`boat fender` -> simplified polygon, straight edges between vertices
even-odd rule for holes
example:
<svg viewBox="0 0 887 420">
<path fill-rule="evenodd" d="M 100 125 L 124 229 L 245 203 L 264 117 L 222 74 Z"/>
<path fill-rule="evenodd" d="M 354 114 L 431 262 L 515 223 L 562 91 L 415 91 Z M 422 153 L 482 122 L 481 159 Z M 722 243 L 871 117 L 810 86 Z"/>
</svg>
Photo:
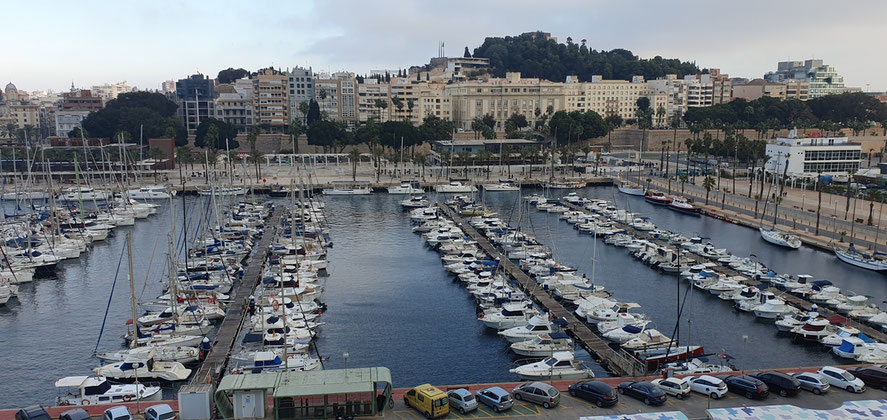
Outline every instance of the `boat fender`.
<svg viewBox="0 0 887 420">
<path fill-rule="evenodd" d="M 88 405 L 90 404 L 90 400 L 86 399 L 84 399 L 81 401 L 81 405 Z"/>
</svg>

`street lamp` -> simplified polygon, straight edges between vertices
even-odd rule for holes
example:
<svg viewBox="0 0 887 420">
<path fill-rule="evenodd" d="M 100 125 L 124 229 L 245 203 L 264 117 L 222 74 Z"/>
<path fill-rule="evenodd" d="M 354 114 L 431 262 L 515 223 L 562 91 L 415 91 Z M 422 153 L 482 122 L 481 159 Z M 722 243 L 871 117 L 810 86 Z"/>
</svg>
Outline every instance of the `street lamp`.
<svg viewBox="0 0 887 420">
<path fill-rule="evenodd" d="M 748 359 L 747 355 L 746 350 L 748 339 L 748 335 L 744 335 L 742 336 L 743 344 L 743 357 L 746 357 L 746 361 Z M 743 368 L 747 366 L 743 363 Z M 743 375 L 744 373 L 744 369 L 741 371 Z"/>
<path fill-rule="evenodd" d="M 346 376 L 347 378 L 347 362 L 349 357 L 349 353 L 348 352 L 344 352 L 342 356 L 344 360 L 345 377 Z"/>
</svg>

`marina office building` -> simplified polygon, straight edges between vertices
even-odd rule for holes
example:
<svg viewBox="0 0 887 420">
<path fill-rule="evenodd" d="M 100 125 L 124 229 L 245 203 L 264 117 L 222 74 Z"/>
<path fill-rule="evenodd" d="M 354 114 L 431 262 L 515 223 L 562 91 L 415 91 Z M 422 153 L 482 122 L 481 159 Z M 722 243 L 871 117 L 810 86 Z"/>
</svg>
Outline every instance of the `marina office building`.
<svg viewBox="0 0 887 420">
<path fill-rule="evenodd" d="M 820 170 L 825 175 L 847 176 L 849 171 L 857 171 L 860 165 L 861 145 L 848 142 L 847 137 L 797 137 L 797 131 L 793 129 L 788 138 L 778 138 L 775 144 L 766 144 L 766 153 L 770 158 L 765 165 L 765 170 L 769 172 L 781 173 L 785 172 L 790 177 L 816 178 Z"/>
</svg>

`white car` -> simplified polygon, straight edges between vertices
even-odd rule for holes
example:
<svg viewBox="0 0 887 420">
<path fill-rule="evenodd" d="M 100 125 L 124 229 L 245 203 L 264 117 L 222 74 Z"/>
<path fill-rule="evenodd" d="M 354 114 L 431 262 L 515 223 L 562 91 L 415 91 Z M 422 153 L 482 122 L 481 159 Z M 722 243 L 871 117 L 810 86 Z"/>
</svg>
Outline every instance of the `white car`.
<svg viewBox="0 0 887 420">
<path fill-rule="evenodd" d="M 718 399 L 724 396 L 729 391 L 725 382 L 717 378 L 709 375 L 696 376 L 689 376 L 684 378 L 689 384 L 691 390 L 711 397 L 713 399 Z"/>
<path fill-rule="evenodd" d="M 658 379 L 653 380 L 652 383 L 659 386 L 662 390 L 678 399 L 682 399 L 688 396 L 691 391 L 688 381 L 685 379 L 673 377 L 672 378 Z"/>
<path fill-rule="evenodd" d="M 838 367 L 825 366 L 818 371 L 819 375 L 828 383 L 835 388 L 845 389 L 850 392 L 861 393 L 865 391 L 865 386 L 864 382 L 847 371 Z"/>
</svg>

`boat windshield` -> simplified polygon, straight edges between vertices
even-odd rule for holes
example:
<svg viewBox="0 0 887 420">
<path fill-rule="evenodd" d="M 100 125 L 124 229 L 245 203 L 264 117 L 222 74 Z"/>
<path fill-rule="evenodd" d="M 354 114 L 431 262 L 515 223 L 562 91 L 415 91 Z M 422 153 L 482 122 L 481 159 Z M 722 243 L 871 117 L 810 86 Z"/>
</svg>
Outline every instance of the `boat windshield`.
<svg viewBox="0 0 887 420">
<path fill-rule="evenodd" d="M 543 363 L 549 366 L 553 366 L 557 361 L 555 358 L 551 357 L 544 359 L 542 363 Z"/>
</svg>

